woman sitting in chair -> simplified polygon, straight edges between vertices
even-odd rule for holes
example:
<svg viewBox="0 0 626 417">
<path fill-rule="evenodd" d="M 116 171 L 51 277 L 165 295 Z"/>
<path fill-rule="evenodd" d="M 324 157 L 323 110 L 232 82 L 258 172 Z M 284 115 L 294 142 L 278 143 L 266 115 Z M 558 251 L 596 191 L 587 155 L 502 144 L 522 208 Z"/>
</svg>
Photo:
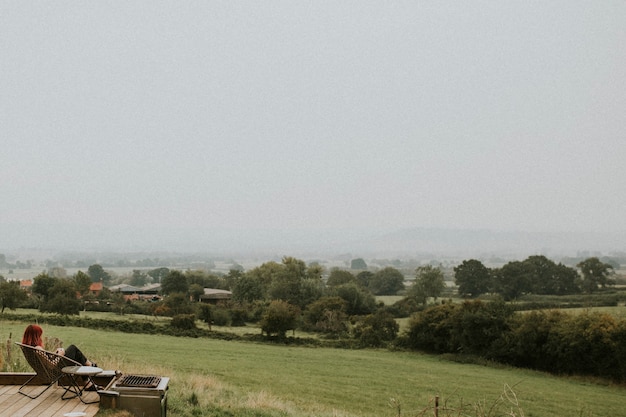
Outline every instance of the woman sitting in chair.
<svg viewBox="0 0 626 417">
<path fill-rule="evenodd" d="M 28 345 L 45 351 L 42 336 L 43 330 L 38 324 L 31 324 L 26 327 L 22 340 L 22 344 Z M 66 349 L 60 348 L 56 349 L 56 354 L 64 356 L 77 362 L 85 366 L 90 366 L 97 367 L 97 363 L 90 361 L 75 345 L 71 345 Z M 87 386 L 85 390 L 95 390 L 98 388 L 94 386 Z"/>
</svg>

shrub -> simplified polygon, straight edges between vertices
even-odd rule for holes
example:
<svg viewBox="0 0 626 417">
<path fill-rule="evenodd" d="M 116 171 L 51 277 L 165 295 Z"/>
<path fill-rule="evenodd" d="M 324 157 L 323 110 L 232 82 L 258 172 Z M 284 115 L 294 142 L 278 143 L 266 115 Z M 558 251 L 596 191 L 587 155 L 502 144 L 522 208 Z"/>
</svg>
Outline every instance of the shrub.
<svg viewBox="0 0 626 417">
<path fill-rule="evenodd" d="M 270 304 L 265 312 L 261 321 L 261 329 L 269 336 L 274 334 L 281 338 L 285 338 L 287 330 L 295 330 L 300 312 L 298 307 L 281 300 L 273 300 Z"/>
<path fill-rule="evenodd" d="M 195 315 L 191 314 L 180 314 L 173 317 L 170 324 L 171 327 L 181 330 L 191 330 L 196 329 L 195 319 L 196 320 Z"/>
<path fill-rule="evenodd" d="M 359 342 L 362 347 L 380 347 L 395 339 L 399 330 L 399 326 L 391 314 L 381 311 L 375 314 L 362 317 L 357 320 L 353 329 L 353 335 Z"/>
<path fill-rule="evenodd" d="M 212 316 L 213 324 L 220 326 L 229 326 L 231 322 L 231 316 L 230 311 L 222 307 L 216 307 L 212 309 Z"/>
</svg>

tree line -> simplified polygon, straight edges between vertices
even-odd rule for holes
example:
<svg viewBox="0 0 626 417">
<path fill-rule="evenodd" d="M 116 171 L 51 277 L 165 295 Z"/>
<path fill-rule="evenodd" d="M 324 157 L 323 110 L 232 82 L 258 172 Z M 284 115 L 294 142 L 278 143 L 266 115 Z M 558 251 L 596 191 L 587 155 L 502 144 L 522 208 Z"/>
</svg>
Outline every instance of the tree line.
<svg viewBox="0 0 626 417">
<path fill-rule="evenodd" d="M 29 298 L 17 283 L 0 279 L 0 301 L 2 309 L 29 306 L 45 312 L 73 315 L 84 309 L 94 309 L 172 317 L 171 325 L 183 329 L 194 329 L 196 319 L 211 325 L 238 326 L 255 323 L 267 337 L 284 339 L 289 331 L 299 329 L 320 334 L 326 339 L 347 340 L 355 346 L 384 346 L 395 343 L 409 348 L 439 352 L 465 352 L 524 366 L 540 366 L 524 356 L 532 355 L 532 349 L 555 348 L 555 342 L 545 346 L 529 343 L 521 350 L 521 337 L 531 337 L 521 331 L 527 324 L 524 320 L 509 314 L 510 305 L 503 303 L 527 295 L 547 295 L 590 294 L 615 284 L 613 266 L 594 257 L 579 262 L 576 269 L 552 261 L 544 256 L 531 256 L 521 261 L 511 261 L 498 268 L 488 268 L 480 260 L 466 260 L 453 268 L 457 294 L 468 299 L 487 295 L 503 302 L 454 303 L 441 299 L 452 294 L 446 283 L 442 266 L 420 265 L 409 276 L 392 266 L 371 271 L 360 261 L 356 265 L 365 269 L 348 270 L 336 268 L 327 271 L 318 263 L 308 263 L 293 257 L 283 257 L 281 262 L 269 261 L 249 270 L 232 269 L 224 275 L 200 270 L 178 270 L 161 267 L 145 271 L 135 270 L 127 280 L 134 285 L 160 282 L 162 299 L 154 302 L 129 302 L 119 293 L 112 293 L 105 288 L 98 297 L 89 293 L 91 282 L 111 283 L 113 277 L 97 264 L 66 278 L 52 276 L 44 272 L 35 277 Z M 199 302 L 205 287 L 232 291 L 232 298 L 215 306 Z M 411 327 L 407 335 L 398 337 L 399 327 L 396 319 L 411 316 Z M 400 295 L 401 299 L 392 305 L 376 302 L 376 295 Z M 547 324 L 555 322 L 555 316 L 540 317 Z M 532 336 L 539 342 L 544 336 L 538 333 Z M 601 327 L 612 328 L 604 318 Z M 602 339 L 614 340 L 612 334 Z"/>
<path fill-rule="evenodd" d="M 522 261 L 511 261 L 500 268 L 490 269 L 477 260 L 466 260 L 454 268 L 455 278 L 459 295 L 466 297 L 474 298 L 487 293 L 493 293 L 501 295 L 505 300 L 512 300 L 526 294 L 551 295 L 563 295 L 583 293 L 592 293 L 600 288 L 615 285 L 615 281 L 612 277 L 614 270 L 613 265 L 602 261 L 596 257 L 587 258 L 577 264 L 578 270 L 553 261 L 542 255 L 534 255 Z"/>
</svg>

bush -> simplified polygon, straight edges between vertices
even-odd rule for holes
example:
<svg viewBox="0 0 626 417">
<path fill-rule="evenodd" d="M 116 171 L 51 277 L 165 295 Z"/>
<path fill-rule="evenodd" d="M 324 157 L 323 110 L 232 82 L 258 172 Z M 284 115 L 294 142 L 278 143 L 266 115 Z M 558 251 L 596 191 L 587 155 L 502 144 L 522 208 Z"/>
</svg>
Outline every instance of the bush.
<svg viewBox="0 0 626 417">
<path fill-rule="evenodd" d="M 395 339 L 399 330 L 399 326 L 391 314 L 381 311 L 374 314 L 358 318 L 353 329 L 354 338 L 358 340 L 361 347 L 380 347 Z"/>
<path fill-rule="evenodd" d="M 484 359 L 561 374 L 591 375 L 621 381 L 626 380 L 626 349 L 623 342 L 626 336 L 626 320 L 619 321 L 607 314 L 586 312 L 578 315 L 567 314 L 561 311 L 539 311 L 512 314 L 510 307 L 501 302 L 484 303 L 477 301 L 455 304 L 447 304 L 430 308 L 414 316 L 411 320 L 408 334 L 399 341 L 399 345 L 436 353 L 461 353 L 479 356 Z"/>
<path fill-rule="evenodd" d="M 275 334 L 281 339 L 285 338 L 287 330 L 295 330 L 300 312 L 298 307 L 281 300 L 275 300 L 270 303 L 261 321 L 261 329 L 269 336 Z"/>
<path fill-rule="evenodd" d="M 171 327 L 181 330 L 191 330 L 196 329 L 196 323 L 195 325 L 196 316 L 192 314 L 180 314 L 173 317 L 170 324 Z"/>
<path fill-rule="evenodd" d="M 247 312 L 245 309 L 241 308 L 235 308 L 231 309 L 231 326 L 245 326 L 247 318 Z"/>
<path fill-rule="evenodd" d="M 213 324 L 219 326 L 229 326 L 231 322 L 231 316 L 230 311 L 222 307 L 216 307 L 212 309 L 212 316 Z"/>
</svg>

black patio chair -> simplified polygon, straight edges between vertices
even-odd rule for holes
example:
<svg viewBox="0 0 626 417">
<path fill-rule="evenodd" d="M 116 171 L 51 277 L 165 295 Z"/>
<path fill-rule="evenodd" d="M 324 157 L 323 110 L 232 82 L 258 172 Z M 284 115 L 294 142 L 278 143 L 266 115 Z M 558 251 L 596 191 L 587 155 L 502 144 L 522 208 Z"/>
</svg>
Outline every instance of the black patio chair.
<svg viewBox="0 0 626 417">
<path fill-rule="evenodd" d="M 21 349 L 27 361 L 36 373 L 36 374 L 26 381 L 19 389 L 19 393 L 24 395 L 32 399 L 36 399 L 54 384 L 59 382 L 66 375 L 61 370 L 67 366 L 81 366 L 81 364 L 71 359 L 61 355 L 38 348 L 20 343 L 15 342 Z M 42 385 L 47 384 L 45 388 L 34 396 L 22 390 L 35 378 L 40 378 Z"/>
</svg>

